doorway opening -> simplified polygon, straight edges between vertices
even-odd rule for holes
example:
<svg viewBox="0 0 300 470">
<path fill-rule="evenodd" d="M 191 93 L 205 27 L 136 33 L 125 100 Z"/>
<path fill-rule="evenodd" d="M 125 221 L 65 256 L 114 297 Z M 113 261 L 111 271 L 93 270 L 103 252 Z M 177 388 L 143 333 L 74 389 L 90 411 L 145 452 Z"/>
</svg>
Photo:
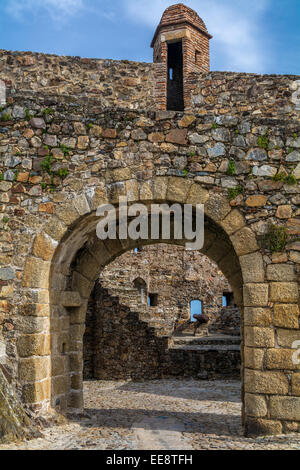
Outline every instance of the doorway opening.
<svg viewBox="0 0 300 470">
<path fill-rule="evenodd" d="M 167 110 L 180 111 L 184 111 L 183 81 L 183 62 L 182 41 L 174 43 L 168 43 L 168 66 L 167 89 Z"/>
</svg>

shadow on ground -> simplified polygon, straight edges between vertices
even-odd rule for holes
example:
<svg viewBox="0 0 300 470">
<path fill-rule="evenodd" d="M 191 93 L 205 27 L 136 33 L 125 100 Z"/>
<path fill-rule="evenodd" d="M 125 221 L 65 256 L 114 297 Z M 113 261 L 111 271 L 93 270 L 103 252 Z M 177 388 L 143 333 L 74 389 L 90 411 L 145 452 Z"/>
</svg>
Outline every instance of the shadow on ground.
<svg viewBox="0 0 300 470">
<path fill-rule="evenodd" d="M 116 387 L 121 391 L 140 393 L 155 395 L 162 395 L 177 398 L 181 398 L 196 401 L 222 401 L 237 403 L 241 403 L 241 381 L 232 379 L 228 382 L 223 380 L 221 381 L 197 381 L 195 386 L 191 386 L 191 381 L 187 379 L 178 379 L 178 387 L 174 387 L 171 389 L 168 387 L 164 388 L 156 386 L 162 381 L 147 381 L 147 386 L 145 386 L 145 382 L 129 382 Z M 226 392 L 226 398 L 224 398 L 224 392 Z"/>
<path fill-rule="evenodd" d="M 181 421 L 185 426 L 186 432 L 191 433 L 199 433 L 223 436 L 242 436 L 241 417 L 227 414 L 203 413 L 173 412 L 157 410 L 129 409 L 100 409 L 86 408 L 85 412 L 91 419 L 78 420 L 74 418 L 82 427 L 101 427 L 131 429 L 133 425 L 139 428 L 139 423 L 146 417 L 156 417 L 160 419 L 159 430 L 170 430 L 168 419 L 172 418 Z"/>
</svg>

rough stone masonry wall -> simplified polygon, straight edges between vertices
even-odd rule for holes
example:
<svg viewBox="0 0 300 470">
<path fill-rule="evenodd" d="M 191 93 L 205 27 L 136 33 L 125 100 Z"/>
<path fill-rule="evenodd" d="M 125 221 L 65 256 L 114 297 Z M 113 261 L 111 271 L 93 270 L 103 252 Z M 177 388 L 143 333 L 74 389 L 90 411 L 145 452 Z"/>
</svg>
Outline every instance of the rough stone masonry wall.
<svg viewBox="0 0 300 470">
<path fill-rule="evenodd" d="M 214 323 L 218 319 L 218 331 L 222 332 L 225 327 L 227 334 L 231 328 L 239 333 L 239 321 L 234 318 L 231 326 L 232 311 L 223 326 L 222 319 L 225 315 L 226 309 L 222 310 L 222 298 L 224 292 L 232 292 L 229 284 L 213 262 L 199 253 L 187 251 L 183 248 L 160 244 L 143 248 L 141 252 L 136 253 L 132 251 L 124 254 L 108 265 L 101 273 L 88 306 L 84 344 L 84 377 L 89 378 L 122 378 L 133 377 L 137 378 L 150 377 L 150 366 L 154 364 L 151 377 L 156 378 L 167 367 L 169 376 L 172 372 L 167 364 L 157 364 L 157 343 L 151 342 L 155 350 L 151 349 L 146 335 L 142 344 L 139 324 L 133 325 L 127 335 L 123 324 L 120 320 L 122 308 L 130 307 L 131 312 L 138 314 L 138 318 L 149 324 L 149 329 L 153 323 L 160 329 L 155 332 L 171 337 L 178 326 L 185 326 L 185 332 L 189 330 L 187 327 L 190 320 L 190 301 L 197 299 L 202 301 L 203 313 L 209 314 L 211 318 L 209 329 L 215 332 Z M 142 303 L 138 290 L 134 288 L 134 281 L 139 278 L 143 279 L 146 285 L 145 304 Z M 157 306 L 147 306 L 147 293 L 157 293 Z M 120 351 L 124 343 L 131 352 L 130 357 L 134 357 L 133 362 L 128 360 L 128 353 L 124 359 Z M 166 361 L 167 351 L 161 356 L 161 360 Z M 132 371 L 132 363 L 136 365 L 134 375 Z M 142 349 L 144 354 L 136 353 Z M 164 345 L 168 348 L 168 340 Z M 199 371 L 199 366 L 193 369 Z"/>
<path fill-rule="evenodd" d="M 272 253 L 258 238 L 272 222 L 281 225 L 289 236 L 299 236 L 299 173 L 300 169 L 299 76 L 263 76 L 213 72 L 195 77 L 194 106 L 187 114 L 103 108 L 101 96 L 54 96 L 47 91 L 34 93 L 36 75 L 30 92 L 11 88 L 7 107 L 1 112 L 0 135 L 1 180 L 0 184 L 1 238 L 1 311 L 0 318 L 5 354 L 3 362 L 23 400 L 37 410 L 46 411 L 50 404 L 62 410 L 82 408 L 82 341 L 87 300 L 100 268 L 122 252 L 123 246 L 117 242 L 97 252 L 91 241 L 95 230 L 93 212 L 102 201 L 116 203 L 119 195 L 127 194 L 131 200 L 204 203 L 208 234 L 203 252 L 216 261 L 228 279 L 243 310 L 243 343 L 245 423 L 248 434 L 276 433 L 299 430 L 300 416 L 299 367 L 292 361 L 294 341 L 300 340 L 299 321 L 299 241 L 294 240 L 282 245 L 280 253 Z M 26 77 L 27 65 L 9 64 L 11 53 L 2 53 L 1 73 Z M 44 162 L 47 153 L 54 156 Z M 29 113 L 39 119 L 29 119 Z M 32 55 L 24 54 L 28 61 Z"/>
<path fill-rule="evenodd" d="M 223 293 L 232 291 L 227 281 L 214 263 L 206 257 L 197 252 L 187 251 L 183 248 L 160 244 L 143 248 L 139 253 L 130 252 L 126 253 L 113 262 L 101 272 L 99 280 L 101 285 L 120 293 L 134 287 L 134 280 L 140 278 L 144 280 L 147 286 L 147 292 L 157 294 L 158 305 L 149 307 L 148 314 L 149 318 L 155 318 L 165 320 L 171 319 L 171 334 L 174 330 L 175 321 L 185 322 L 190 320 L 190 302 L 196 299 L 203 300 L 203 311 L 213 317 L 217 316 L 222 306 L 222 299 Z M 133 308 L 140 308 L 140 299 L 137 294 Z"/>
<path fill-rule="evenodd" d="M 83 97 L 93 97 L 98 99 L 101 108 L 153 109 L 155 105 L 153 98 L 154 76 L 155 65 L 151 64 L 128 61 L 120 61 L 49 55 L 40 53 L 12 52 L 0 50 L 0 80 L 4 81 L 9 92 L 18 93 L 27 91 L 50 97 L 60 95 Z"/>
</svg>

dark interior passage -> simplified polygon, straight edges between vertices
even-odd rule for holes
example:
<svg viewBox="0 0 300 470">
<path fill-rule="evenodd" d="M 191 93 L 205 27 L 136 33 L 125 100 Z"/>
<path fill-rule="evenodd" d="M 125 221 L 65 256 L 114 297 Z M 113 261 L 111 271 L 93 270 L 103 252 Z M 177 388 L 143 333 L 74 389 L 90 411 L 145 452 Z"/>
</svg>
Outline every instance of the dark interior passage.
<svg viewBox="0 0 300 470">
<path fill-rule="evenodd" d="M 168 44 L 168 70 L 167 93 L 167 110 L 184 111 L 183 85 L 183 62 L 182 45 L 182 41 L 174 43 Z"/>
</svg>

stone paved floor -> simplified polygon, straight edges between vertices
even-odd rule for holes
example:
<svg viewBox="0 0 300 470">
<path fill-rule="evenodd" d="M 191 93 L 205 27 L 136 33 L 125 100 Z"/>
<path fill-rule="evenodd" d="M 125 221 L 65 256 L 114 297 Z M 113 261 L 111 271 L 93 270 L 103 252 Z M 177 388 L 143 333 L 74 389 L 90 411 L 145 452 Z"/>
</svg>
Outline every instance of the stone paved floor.
<svg viewBox="0 0 300 470">
<path fill-rule="evenodd" d="M 285 450 L 300 449 L 300 437 L 296 435 L 282 436 L 270 438 L 249 439 L 243 438 L 240 421 L 241 407 L 240 398 L 240 383 L 236 381 L 196 381 L 192 379 L 149 381 L 143 383 L 90 381 L 85 383 L 85 400 L 86 412 L 90 416 L 69 424 L 43 430 L 44 437 L 20 444 L 0 446 L 0 450 L 7 449 L 79 449 L 122 450 L 145 449 L 173 449 L 179 446 L 183 449 L 256 449 Z"/>
</svg>

